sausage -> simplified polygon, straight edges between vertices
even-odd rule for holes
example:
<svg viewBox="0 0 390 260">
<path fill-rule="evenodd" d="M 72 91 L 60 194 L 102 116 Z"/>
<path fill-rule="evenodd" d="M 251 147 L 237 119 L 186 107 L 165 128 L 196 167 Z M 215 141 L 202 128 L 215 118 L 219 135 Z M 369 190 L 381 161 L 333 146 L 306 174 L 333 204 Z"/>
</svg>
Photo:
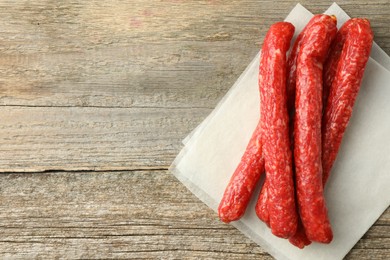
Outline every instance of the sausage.
<svg viewBox="0 0 390 260">
<path fill-rule="evenodd" d="M 298 36 L 294 43 L 287 60 L 287 82 L 286 86 L 287 90 L 288 109 L 290 116 L 290 125 L 293 121 L 294 108 L 295 102 L 296 68 L 297 68 L 296 64 L 300 47 L 302 40 L 302 38 L 308 28 L 310 28 L 312 24 L 322 20 L 324 15 L 315 15 L 308 23 L 302 31 Z M 267 190 L 268 188 L 267 181 L 265 181 L 261 190 L 255 209 L 257 216 L 264 222 L 269 226 L 269 216 L 267 204 Z M 306 237 L 304 230 L 301 230 L 299 238 L 289 241 L 295 245 L 301 248 L 311 243 Z M 293 125 L 290 128 L 290 135 L 293 136 Z M 298 229 L 303 229 L 301 222 L 299 226 L 298 224 Z"/>
<path fill-rule="evenodd" d="M 373 33 L 370 26 L 370 22 L 366 19 L 359 18 L 349 19 L 349 21 L 346 25 L 346 29 L 342 27 L 340 31 L 344 29 L 347 31 L 334 78 L 331 85 L 328 100 L 323 118 L 323 144 L 322 148 L 323 152 L 322 158 L 323 166 L 323 183 L 325 184 L 330 174 L 331 169 L 335 160 L 345 131 L 351 116 L 353 107 L 358 93 L 363 76 L 366 64 L 369 58 L 373 40 Z"/>
<path fill-rule="evenodd" d="M 292 169 L 292 154 L 290 145 L 289 130 L 289 120 L 287 108 L 286 83 L 286 55 L 295 29 L 293 25 L 287 22 L 280 22 L 271 26 L 265 38 L 260 59 L 259 78 L 260 95 L 261 103 L 260 109 L 261 113 L 261 124 L 263 151 L 267 176 L 268 188 L 268 205 L 270 227 L 273 234 L 279 237 L 288 238 L 296 232 L 297 224 L 297 215 L 295 205 L 293 176 Z"/>
<path fill-rule="evenodd" d="M 297 231 L 293 236 L 289 238 L 289 242 L 299 248 L 302 249 L 306 246 L 310 245 L 312 243 L 307 237 L 301 219 L 299 219 L 298 224 Z"/>
<path fill-rule="evenodd" d="M 287 95 L 287 105 L 290 117 L 290 135 L 292 139 L 293 133 L 293 118 L 295 107 L 295 102 L 296 68 L 296 64 L 299 51 L 303 35 L 305 34 L 306 29 L 311 27 L 312 24 L 317 22 L 323 19 L 323 15 L 315 15 L 308 23 L 298 36 L 295 41 L 288 57 L 287 62 L 287 79 L 286 83 Z M 265 181 L 262 188 L 256 204 L 255 210 L 258 217 L 269 226 L 269 217 L 268 208 L 266 204 L 268 202 L 267 197 L 267 181 Z M 309 242 L 305 242 L 306 245 L 310 244 L 310 240 Z M 308 241 L 307 239 L 304 241 Z M 293 144 L 293 142 L 290 143 Z"/>
<path fill-rule="evenodd" d="M 294 114 L 295 96 L 296 72 L 298 55 L 303 36 L 305 33 L 306 29 L 310 27 L 313 23 L 317 22 L 323 19 L 323 15 L 315 15 L 309 22 L 298 36 L 294 43 L 287 60 L 287 79 L 286 83 L 287 95 L 287 106 L 290 116 L 290 136 L 293 137 L 293 131 L 292 118 Z M 267 192 L 268 186 L 267 181 L 265 181 L 256 204 L 255 210 L 258 217 L 269 226 L 269 217 L 268 208 L 266 204 L 268 201 L 267 196 Z"/>
<path fill-rule="evenodd" d="M 268 182 L 266 177 L 265 179 L 259 195 L 258 198 L 255 208 L 256 215 L 257 215 L 259 219 L 263 221 L 269 228 L 270 224 L 269 220 L 268 201 Z M 293 131 L 292 132 L 290 127 L 290 137 L 291 135 Z M 294 172 L 294 168 L 293 166 L 293 170 Z M 291 147 L 293 147 L 292 144 Z"/>
<path fill-rule="evenodd" d="M 261 175 L 264 171 L 264 159 L 262 155 L 261 136 L 261 127 L 259 122 L 250 140 L 238 166 L 232 176 L 229 183 L 226 188 L 218 209 L 219 216 L 222 221 L 226 223 L 237 220 L 243 216 L 255 187 Z"/>
<path fill-rule="evenodd" d="M 260 220 L 261 220 L 268 226 L 270 226 L 269 220 L 268 201 L 268 185 L 267 178 L 266 178 L 261 189 L 261 191 L 256 204 L 255 209 L 256 214 Z"/>
<path fill-rule="evenodd" d="M 267 179 L 265 179 L 265 181 L 262 187 L 255 209 L 256 214 L 260 220 L 261 220 L 269 226 L 269 214 L 267 206 L 268 200 L 267 196 L 268 190 Z M 289 242 L 299 248 L 302 249 L 306 246 L 310 245 L 311 241 L 306 236 L 304 228 L 300 219 L 299 217 L 298 219 L 298 223 L 297 230 L 295 234 L 289 238 Z"/>
<path fill-rule="evenodd" d="M 337 33 L 335 38 L 330 48 L 330 52 L 329 53 L 326 61 L 324 65 L 323 76 L 323 101 L 324 107 L 323 105 L 324 111 L 326 106 L 330 88 L 334 79 L 336 75 L 337 67 L 345 41 L 348 32 L 353 20 L 354 19 L 350 19 L 344 23 Z"/>
<path fill-rule="evenodd" d="M 327 56 L 330 45 L 336 34 L 336 18 L 333 16 L 322 15 L 323 19 L 311 25 L 303 36 L 297 61 L 296 92 L 295 108 L 296 110 L 294 124 L 294 154 L 296 174 L 297 197 L 300 215 L 308 240 L 324 243 L 329 243 L 333 238 L 332 231 L 328 217 L 323 191 L 322 181 L 321 142 L 322 94 L 322 66 Z"/>
<path fill-rule="evenodd" d="M 290 100 L 289 104 L 290 108 L 290 111 L 294 110 L 295 93 L 296 85 L 296 72 L 298 55 L 302 41 L 303 37 L 312 26 L 312 25 L 325 19 L 327 17 L 321 14 L 312 16 L 312 18 L 298 36 L 290 53 L 287 64 L 288 77 L 287 80 L 287 90 L 289 94 Z M 293 236 L 289 238 L 289 242 L 294 245 L 302 249 L 303 247 L 311 244 L 311 241 L 307 238 L 301 219 L 299 219 L 297 231 Z M 293 113 L 294 112 L 289 112 L 292 114 L 291 119 L 292 121 Z M 333 43 L 337 40 L 335 39 Z"/>
<path fill-rule="evenodd" d="M 253 192 L 255 186 L 264 170 L 264 159 L 262 155 L 261 142 L 261 132 L 260 121 L 254 132 L 242 157 L 240 162 L 232 176 L 226 188 L 218 208 L 218 213 L 221 220 L 226 223 L 240 219 L 244 214 Z"/>
<path fill-rule="evenodd" d="M 314 15 L 305 27 L 297 37 L 295 41 L 288 57 L 287 64 L 287 88 L 288 104 L 288 108 L 291 115 L 292 115 L 294 111 L 295 101 L 296 77 L 297 61 L 298 55 L 303 37 L 307 30 L 309 28 L 315 23 L 321 21 L 325 15 L 320 14 L 318 15 Z"/>
</svg>

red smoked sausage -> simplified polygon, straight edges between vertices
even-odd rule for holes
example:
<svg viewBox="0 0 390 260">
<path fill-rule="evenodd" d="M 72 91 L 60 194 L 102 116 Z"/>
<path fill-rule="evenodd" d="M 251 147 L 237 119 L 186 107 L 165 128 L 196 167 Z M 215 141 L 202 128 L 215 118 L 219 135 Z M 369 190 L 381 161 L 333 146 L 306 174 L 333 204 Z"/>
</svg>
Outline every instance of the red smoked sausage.
<svg viewBox="0 0 390 260">
<path fill-rule="evenodd" d="M 287 64 L 288 77 L 287 80 L 287 90 L 290 96 L 291 96 L 290 101 L 290 106 L 292 106 L 289 110 L 294 110 L 295 93 L 296 85 L 296 72 L 298 55 L 301 45 L 303 37 L 312 26 L 314 24 L 328 19 L 328 16 L 323 14 L 317 14 L 319 15 L 314 15 L 302 31 L 298 36 L 290 53 Z M 300 217 L 299 219 L 297 233 L 293 236 L 289 238 L 290 243 L 300 248 L 302 248 L 312 243 L 307 237 L 303 226 Z"/>
<path fill-rule="evenodd" d="M 368 19 L 355 18 L 350 20 L 346 25 L 346 34 L 345 39 L 337 66 L 337 70 L 331 85 L 328 100 L 323 119 L 323 153 L 322 157 L 323 167 L 323 183 L 325 184 L 329 176 L 332 167 L 337 155 L 341 142 L 344 133 L 351 116 L 354 103 L 358 93 L 363 76 L 366 64 L 369 58 L 373 40 L 373 34 Z M 340 31 L 344 30 L 343 26 Z"/>
<path fill-rule="evenodd" d="M 324 65 L 323 76 L 323 105 L 324 111 L 326 106 L 330 88 L 334 79 L 336 75 L 337 67 L 341 54 L 351 23 L 352 25 L 353 18 L 344 23 L 337 33 L 335 38 L 331 46 L 329 54 L 326 61 Z"/>
<path fill-rule="evenodd" d="M 289 238 L 289 242 L 295 246 L 301 249 L 302 249 L 306 246 L 310 245 L 312 243 L 307 237 L 301 219 L 299 219 L 298 224 L 297 231 L 293 236 Z"/>
<path fill-rule="evenodd" d="M 313 24 L 322 20 L 326 19 L 326 15 L 318 14 L 320 15 L 314 15 L 312 19 L 308 23 L 298 36 L 294 43 L 289 55 L 287 62 L 287 91 L 288 109 L 290 116 L 290 122 L 292 123 L 293 116 L 295 108 L 295 99 L 296 77 L 296 64 L 300 47 L 302 40 L 302 38 L 308 28 Z M 265 181 L 260 193 L 255 209 L 257 216 L 264 222 L 269 226 L 269 217 L 268 208 L 266 204 L 268 202 L 267 197 L 267 191 L 268 187 L 267 181 Z M 299 235 L 299 239 L 292 239 L 290 242 L 301 248 L 311 243 L 305 236 L 304 230 L 302 230 Z M 293 130 L 293 126 L 290 129 L 290 134 L 292 137 Z M 302 223 L 297 228 L 303 229 Z"/>
<path fill-rule="evenodd" d="M 287 61 L 287 89 L 288 109 L 290 116 L 290 120 L 291 122 L 294 113 L 295 97 L 296 73 L 296 64 L 300 47 L 302 40 L 302 38 L 308 28 L 310 28 L 312 24 L 320 21 L 324 19 L 325 15 L 315 15 L 308 23 L 302 31 L 298 36 L 294 43 Z M 258 200 L 256 206 L 256 213 L 259 218 L 269 226 L 269 218 L 268 209 L 266 204 L 268 200 L 267 199 L 267 181 L 265 181 L 263 186 Z M 300 242 L 296 244 L 297 238 L 289 241 L 302 249 L 305 245 L 309 245 L 311 242 L 307 239 L 298 239 Z M 299 236 L 300 238 L 305 237 L 304 229 Z M 302 224 L 298 225 L 299 229 L 303 229 Z"/>
<path fill-rule="evenodd" d="M 259 122 L 250 140 L 238 166 L 232 176 L 227 188 L 226 188 L 218 209 L 219 216 L 222 221 L 226 223 L 237 220 L 244 214 L 255 187 L 261 175 L 264 171 L 264 159 L 262 155 L 261 136 L 261 127 Z"/>
<path fill-rule="evenodd" d="M 268 185 L 267 178 L 265 178 L 265 180 L 261 189 L 255 208 L 256 215 L 257 215 L 259 219 L 263 221 L 268 226 L 270 226 L 269 220 L 268 201 Z"/>
<path fill-rule="evenodd" d="M 265 162 L 265 169 L 267 173 L 268 191 L 268 206 L 270 225 L 272 233 L 279 237 L 286 238 L 292 235 L 296 232 L 297 222 L 297 215 L 295 206 L 294 189 L 292 167 L 292 157 L 289 134 L 289 120 L 287 108 L 286 85 L 286 53 L 289 48 L 291 39 L 294 32 L 294 26 L 286 22 L 280 22 L 271 26 L 264 40 L 260 61 L 259 75 L 261 123 L 262 134 L 263 154 Z"/>
<path fill-rule="evenodd" d="M 302 39 L 306 32 L 308 27 L 309 28 L 315 23 L 322 21 L 326 15 L 318 14 L 319 15 L 314 15 L 305 27 L 297 37 L 291 50 L 287 62 L 287 88 L 288 104 L 288 108 L 290 113 L 294 111 L 295 105 L 295 97 L 296 81 L 296 77 L 297 61 L 298 55 L 302 41 Z"/>
<path fill-rule="evenodd" d="M 323 243 L 329 243 L 333 237 L 323 193 L 322 179 L 321 142 L 322 94 L 322 65 L 326 58 L 330 45 L 336 34 L 336 18 L 333 16 L 324 16 L 325 18 L 320 22 L 312 24 L 303 37 L 297 61 L 296 94 L 295 106 L 296 110 L 294 125 L 294 155 L 296 170 L 296 178 L 297 194 L 300 216 L 307 236 L 309 240 Z"/>
</svg>

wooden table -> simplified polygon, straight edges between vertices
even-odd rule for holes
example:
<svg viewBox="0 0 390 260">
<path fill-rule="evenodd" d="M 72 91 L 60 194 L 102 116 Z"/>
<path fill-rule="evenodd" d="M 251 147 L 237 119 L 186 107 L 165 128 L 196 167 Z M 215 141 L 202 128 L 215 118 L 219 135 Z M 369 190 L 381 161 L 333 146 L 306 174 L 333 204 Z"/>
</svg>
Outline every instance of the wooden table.
<svg viewBox="0 0 390 260">
<path fill-rule="evenodd" d="M 269 25 L 284 18 L 295 5 L 296 1 L 222 1 L 216 0 L 192 1 L 176 0 L 154 1 L 12 1 L 0 0 L 0 92 L 0 208 L 0 258 L 22 259 L 41 258 L 164 258 L 272 259 L 266 252 L 231 226 L 221 223 L 214 212 L 202 203 L 168 172 L 168 167 L 182 147 L 181 140 L 207 116 L 232 85 L 257 52 Z M 390 55 L 389 0 L 361 1 L 339 1 L 339 4 L 352 16 L 365 16 L 371 19 L 377 43 Z M 346 259 L 390 259 L 390 210 L 388 209 L 351 251 Z M 312 12 L 323 12 L 333 2 L 322 0 L 314 4 L 310 1 L 300 1 Z"/>
</svg>

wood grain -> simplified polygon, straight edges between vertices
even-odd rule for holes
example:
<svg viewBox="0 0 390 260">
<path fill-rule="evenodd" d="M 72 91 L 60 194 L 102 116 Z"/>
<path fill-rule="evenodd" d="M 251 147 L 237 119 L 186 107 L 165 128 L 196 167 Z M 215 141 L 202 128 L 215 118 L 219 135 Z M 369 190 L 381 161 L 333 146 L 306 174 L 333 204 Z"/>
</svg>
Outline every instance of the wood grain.
<svg viewBox="0 0 390 260">
<path fill-rule="evenodd" d="M 120 170 L 168 168 L 174 158 L 181 147 L 181 141 L 192 128 L 196 127 L 210 110 L 201 108 L 196 109 L 180 108 L 173 109 L 165 108 L 119 108 L 97 107 L 34 107 L 6 106 L 1 108 L 0 119 L 0 171 L 7 172 L 26 172 L 52 170 Z"/>
<path fill-rule="evenodd" d="M 42 0 L 20 1 L 0 0 L 0 173 L 0 258 L 19 259 L 65 258 L 74 259 L 98 258 L 231 259 L 273 259 L 266 252 L 231 226 L 222 224 L 213 212 L 189 192 L 166 170 L 182 146 L 181 140 L 207 116 L 256 54 L 269 25 L 284 18 L 297 2 L 292 0 L 282 1 L 161 0 L 151 1 L 73 1 Z M 369 17 L 375 33 L 375 40 L 386 53 L 390 54 L 389 0 L 357 1 L 337 1 L 352 17 Z M 388 209 L 351 251 L 347 259 L 390 259 L 390 211 Z M 323 12 L 333 1 L 300 1 L 313 13 Z"/>
<path fill-rule="evenodd" d="M 184 258 L 243 259 L 272 259 L 266 252 L 231 226 L 220 222 L 215 213 L 202 203 L 182 185 L 167 171 L 161 170 L 141 171 L 96 172 L 59 172 L 4 174 L 0 175 L 0 197 L 1 201 L 0 214 L 1 231 L 0 242 L 0 258 L 12 257 L 21 258 L 49 258 L 64 257 L 73 259 L 78 258 L 133 258 L 137 259 L 150 258 L 163 258 L 180 259 Z M 350 253 L 346 259 L 384 259 L 390 257 L 390 210 L 388 209 L 380 219 L 359 242 Z"/>
</svg>

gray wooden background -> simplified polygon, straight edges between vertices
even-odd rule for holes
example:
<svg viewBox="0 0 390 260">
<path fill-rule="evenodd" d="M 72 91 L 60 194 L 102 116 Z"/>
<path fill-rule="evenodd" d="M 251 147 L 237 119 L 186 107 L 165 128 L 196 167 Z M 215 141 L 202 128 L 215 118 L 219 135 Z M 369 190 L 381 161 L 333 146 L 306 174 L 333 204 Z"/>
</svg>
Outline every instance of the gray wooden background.
<svg viewBox="0 0 390 260">
<path fill-rule="evenodd" d="M 231 226 L 220 222 L 216 214 L 203 204 L 166 170 L 182 147 L 181 140 L 209 114 L 258 51 L 266 31 L 270 24 L 283 19 L 295 5 L 297 1 L 229 1 L 215 0 L 193 1 L 186 0 L 136 1 L 74 1 L 45 0 L 15 1 L 0 0 L 0 193 L 0 258 L 20 259 L 43 258 L 163 258 L 272 259 L 266 252 Z M 363 1 L 338 1 L 352 17 L 366 17 L 370 19 L 375 33 L 375 41 L 390 55 L 390 6 L 388 0 Z M 351 251 L 346 259 L 390 259 L 390 210 L 388 209 Z M 333 1 L 300 1 L 313 13 L 323 12 Z"/>
</svg>

